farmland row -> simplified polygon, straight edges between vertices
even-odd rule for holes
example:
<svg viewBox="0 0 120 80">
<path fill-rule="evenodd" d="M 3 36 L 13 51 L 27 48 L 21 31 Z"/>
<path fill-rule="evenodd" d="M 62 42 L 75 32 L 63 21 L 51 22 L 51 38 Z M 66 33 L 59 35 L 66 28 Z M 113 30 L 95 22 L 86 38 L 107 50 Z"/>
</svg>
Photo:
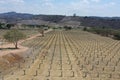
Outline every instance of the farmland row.
<svg viewBox="0 0 120 80">
<path fill-rule="evenodd" d="M 120 53 L 119 55 L 120 51 L 119 49 L 120 47 L 119 41 L 113 40 L 109 38 L 103 37 L 93 34 L 86 32 L 73 30 L 71 31 L 53 31 L 46 34 L 45 37 L 38 37 L 32 40 L 27 41 L 22 45 L 27 46 L 31 49 L 27 51 L 24 56 L 24 60 L 18 65 L 17 64 L 16 68 L 18 70 L 10 72 L 8 75 L 3 75 L 2 74 L 1 79 L 6 80 L 120 80 Z"/>
</svg>

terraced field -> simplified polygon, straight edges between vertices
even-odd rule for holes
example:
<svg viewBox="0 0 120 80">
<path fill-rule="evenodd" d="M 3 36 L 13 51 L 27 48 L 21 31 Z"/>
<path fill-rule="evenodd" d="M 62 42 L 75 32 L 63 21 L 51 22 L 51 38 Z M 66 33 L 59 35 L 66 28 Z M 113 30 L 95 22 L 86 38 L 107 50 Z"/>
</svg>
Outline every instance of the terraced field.
<svg viewBox="0 0 120 80">
<path fill-rule="evenodd" d="M 104 37 L 103 37 L 93 34 L 86 32 L 75 30 L 69 31 L 65 31 L 55 30 L 57 31 L 52 31 L 47 33 L 45 36 L 46 37 L 38 37 L 34 39 L 24 42 L 22 45 L 26 46 L 30 48 L 26 53 L 23 58 L 25 59 L 19 63 L 15 63 L 11 66 L 9 67 L 14 67 L 14 71 L 13 69 L 7 74 L 3 74 L 3 72 L 1 70 L 0 80 L 120 80 L 120 43 L 119 41 Z"/>
</svg>

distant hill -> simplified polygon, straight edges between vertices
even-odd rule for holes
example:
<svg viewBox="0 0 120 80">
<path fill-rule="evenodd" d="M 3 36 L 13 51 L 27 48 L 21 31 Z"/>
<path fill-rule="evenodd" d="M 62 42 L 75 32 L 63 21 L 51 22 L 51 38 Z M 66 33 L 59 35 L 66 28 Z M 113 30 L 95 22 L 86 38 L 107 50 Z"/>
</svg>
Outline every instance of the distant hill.
<svg viewBox="0 0 120 80">
<path fill-rule="evenodd" d="M 84 16 L 73 16 L 57 15 L 36 15 L 24 13 L 9 12 L 7 13 L 1 13 L 0 16 L 0 22 L 3 23 L 1 22 L 8 23 L 13 23 L 28 24 L 34 24 L 41 25 L 45 24 L 50 25 L 52 24 L 54 27 L 54 25 L 63 26 L 67 25 L 69 26 L 78 27 L 82 26 L 91 27 L 105 27 L 109 28 L 120 29 L 120 17 L 100 17 L 90 16 L 92 17 Z"/>
<path fill-rule="evenodd" d="M 57 23 L 61 21 L 65 16 L 63 15 L 34 15 L 33 18 L 34 19 L 47 21 Z"/>
<path fill-rule="evenodd" d="M 81 18 L 82 25 L 81 23 L 81 25 L 92 27 L 105 27 L 109 28 L 120 29 L 120 18 L 119 17 L 115 18 L 116 17 L 85 17 Z"/>
<path fill-rule="evenodd" d="M 27 20 L 32 19 L 33 15 L 31 14 L 26 14 L 13 12 L 7 12 L 9 13 L 4 13 L 0 14 L 0 19 L 5 19 L 6 22 L 15 22 L 19 20 L 25 20 L 23 19 Z"/>
</svg>

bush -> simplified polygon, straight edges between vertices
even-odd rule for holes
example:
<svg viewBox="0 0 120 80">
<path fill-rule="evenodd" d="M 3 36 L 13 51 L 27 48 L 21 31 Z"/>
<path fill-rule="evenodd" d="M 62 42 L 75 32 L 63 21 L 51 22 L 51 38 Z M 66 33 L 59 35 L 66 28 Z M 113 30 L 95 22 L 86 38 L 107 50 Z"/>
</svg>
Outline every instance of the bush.
<svg viewBox="0 0 120 80">
<path fill-rule="evenodd" d="M 109 29 L 105 28 L 90 28 L 86 30 L 85 28 L 82 30 L 86 31 L 85 30 L 89 32 L 95 33 L 103 36 L 107 36 L 108 38 L 108 36 L 113 38 L 117 40 L 120 40 L 120 30 Z"/>
<path fill-rule="evenodd" d="M 73 28 L 69 26 L 64 26 L 64 29 L 67 30 L 71 30 Z"/>
<path fill-rule="evenodd" d="M 83 31 L 87 31 L 87 28 L 85 27 L 84 26 Z"/>
<path fill-rule="evenodd" d="M 91 29 L 87 29 L 86 31 L 98 34 L 103 36 L 107 36 L 111 35 L 113 30 L 111 29 L 109 29 L 105 28 L 107 29 L 99 28 L 89 28 Z"/>
<path fill-rule="evenodd" d="M 114 39 L 119 40 L 120 40 L 120 31 L 116 31 L 113 33 Z"/>
</svg>

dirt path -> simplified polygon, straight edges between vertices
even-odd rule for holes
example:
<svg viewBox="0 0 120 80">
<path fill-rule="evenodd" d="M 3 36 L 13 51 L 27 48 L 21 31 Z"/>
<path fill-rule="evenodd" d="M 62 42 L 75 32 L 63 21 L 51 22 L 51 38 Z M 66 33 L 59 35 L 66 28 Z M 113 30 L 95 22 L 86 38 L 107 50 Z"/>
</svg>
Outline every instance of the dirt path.
<svg viewBox="0 0 120 80">
<path fill-rule="evenodd" d="M 40 34 L 36 34 L 36 35 L 30 37 L 26 39 L 22 40 L 19 41 L 18 44 L 19 49 L 12 50 L 8 49 L 10 50 L 2 50 L 0 52 L 0 57 L 1 57 L 10 53 L 19 54 L 17 53 L 22 53 L 29 49 L 29 48 L 21 45 L 22 42 L 36 38 L 38 36 L 42 36 Z M 2 49 L 3 48 L 14 48 L 14 46 L 11 42 L 10 44 L 0 45 L 1 50 Z M 50 30 L 45 31 L 46 34 L 48 32 L 51 31 L 51 28 Z"/>
</svg>

